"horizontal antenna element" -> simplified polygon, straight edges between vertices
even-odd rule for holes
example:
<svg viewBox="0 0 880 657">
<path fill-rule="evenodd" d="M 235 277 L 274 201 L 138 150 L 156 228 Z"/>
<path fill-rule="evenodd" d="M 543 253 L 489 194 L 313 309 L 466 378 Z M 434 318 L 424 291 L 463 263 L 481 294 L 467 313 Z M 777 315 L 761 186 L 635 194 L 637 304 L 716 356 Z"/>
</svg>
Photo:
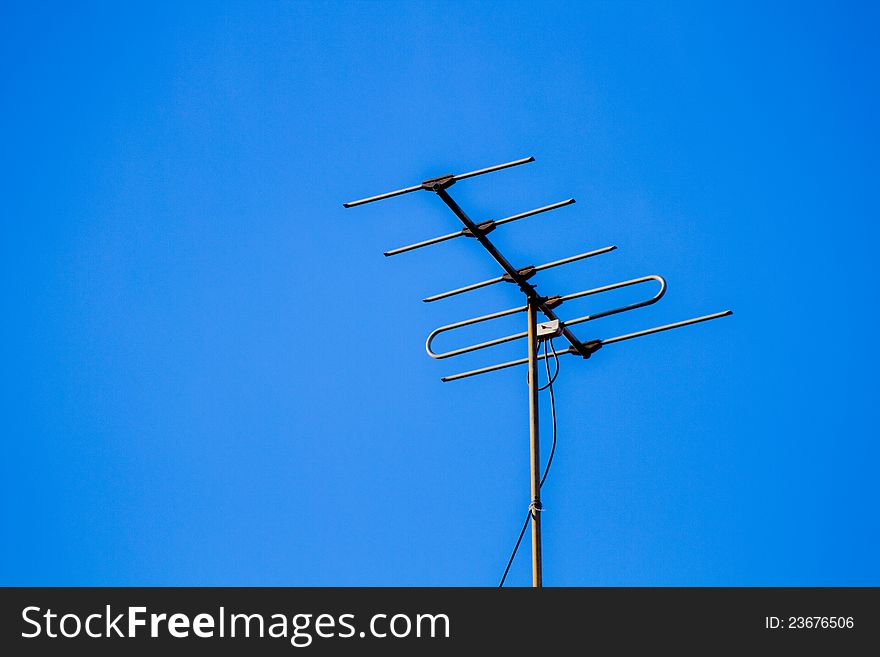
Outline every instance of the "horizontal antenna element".
<svg viewBox="0 0 880 657">
<path fill-rule="evenodd" d="M 448 174 L 423 181 L 421 184 L 342 204 L 344 208 L 349 208 L 389 198 L 424 189 L 431 191 L 436 191 L 444 185 L 448 187 L 456 181 L 478 176 L 535 161 L 533 157 L 529 157 L 457 175 Z"/>
<path fill-rule="evenodd" d="M 477 228 L 484 234 L 488 234 L 498 226 L 575 203 L 575 199 L 571 198 L 563 201 L 525 212 L 498 220 L 491 220 L 477 224 Z M 474 234 L 466 227 L 461 230 L 417 243 L 391 250 L 384 253 L 385 256 L 390 256 L 409 251 L 463 236 L 470 237 L 474 237 Z"/>
<path fill-rule="evenodd" d="M 617 249 L 617 246 L 612 245 L 588 252 L 536 266 L 529 265 L 517 271 L 524 278 L 530 278 L 537 272 L 610 252 Z M 491 285 L 503 281 L 514 282 L 512 277 L 508 274 L 498 277 L 432 296 L 423 299 L 424 302 L 431 302 L 450 297 L 459 294 Z"/>
</svg>

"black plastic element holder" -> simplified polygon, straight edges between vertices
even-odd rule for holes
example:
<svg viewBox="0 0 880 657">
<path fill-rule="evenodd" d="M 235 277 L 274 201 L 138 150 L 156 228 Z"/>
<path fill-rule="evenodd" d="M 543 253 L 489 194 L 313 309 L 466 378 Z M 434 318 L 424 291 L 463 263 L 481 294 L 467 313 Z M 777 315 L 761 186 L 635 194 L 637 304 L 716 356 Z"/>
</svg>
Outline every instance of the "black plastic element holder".
<svg viewBox="0 0 880 657">
<path fill-rule="evenodd" d="M 423 189 L 436 192 L 449 187 L 455 184 L 455 178 L 453 174 L 445 174 L 440 176 L 424 180 L 421 185 Z"/>
<path fill-rule="evenodd" d="M 523 282 L 534 276 L 537 271 L 534 265 L 528 265 L 516 271 Z M 506 273 L 501 277 L 503 281 L 510 282 L 515 282 L 519 283 L 519 281 L 515 281 L 513 277 L 508 273 Z"/>
<path fill-rule="evenodd" d="M 476 225 L 477 230 L 480 234 L 485 235 L 491 233 L 496 227 L 496 222 L 493 220 L 487 220 Z M 461 230 L 461 234 L 467 237 L 475 237 L 474 233 L 468 228 L 466 227 Z"/>
</svg>

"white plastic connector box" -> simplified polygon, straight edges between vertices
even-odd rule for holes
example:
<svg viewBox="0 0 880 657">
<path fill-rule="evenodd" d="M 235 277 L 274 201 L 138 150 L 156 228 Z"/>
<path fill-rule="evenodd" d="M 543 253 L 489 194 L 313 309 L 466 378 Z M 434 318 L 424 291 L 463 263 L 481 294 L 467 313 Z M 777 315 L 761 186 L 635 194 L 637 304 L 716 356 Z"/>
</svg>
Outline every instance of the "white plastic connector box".
<svg viewBox="0 0 880 657">
<path fill-rule="evenodd" d="M 559 336 L 562 334 L 562 327 L 559 320 L 555 319 L 537 323 L 537 336 L 539 340 L 544 340 Z"/>
</svg>

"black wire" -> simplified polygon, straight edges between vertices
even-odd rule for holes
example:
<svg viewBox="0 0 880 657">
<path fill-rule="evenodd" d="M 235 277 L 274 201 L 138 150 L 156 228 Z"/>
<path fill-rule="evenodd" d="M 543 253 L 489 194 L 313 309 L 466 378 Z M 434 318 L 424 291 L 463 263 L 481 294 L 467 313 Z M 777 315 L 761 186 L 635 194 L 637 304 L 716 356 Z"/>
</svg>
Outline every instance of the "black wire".
<svg viewBox="0 0 880 657">
<path fill-rule="evenodd" d="M 557 426 L 555 404 L 555 396 L 553 386 L 555 379 L 559 372 L 558 365 L 558 356 L 551 340 L 549 342 L 556 360 L 557 367 L 555 375 L 549 379 L 549 366 L 548 359 L 545 357 L 545 364 L 548 377 L 548 384 L 551 410 L 552 426 L 552 441 L 550 454 L 539 487 L 542 487 L 549 473 L 555 452 L 557 443 Z"/>
<path fill-rule="evenodd" d="M 557 426 L 555 406 L 555 396 L 553 388 L 553 384 L 559 373 L 559 363 L 557 353 L 551 339 L 545 342 L 544 352 L 545 354 L 545 367 L 548 378 L 548 382 L 541 390 L 549 387 L 552 423 L 552 441 L 550 454 L 542 477 L 539 486 L 539 491 L 543 486 L 549 473 L 555 452 L 557 443 Z M 520 545 L 533 513 L 532 507 L 530 506 L 523 525 L 500 582 L 499 588 L 503 587 L 512 564 L 518 551 Z M 547 342 L 549 342 L 556 362 L 556 367 L 554 375 L 550 376 L 549 358 L 547 352 Z"/>
<path fill-rule="evenodd" d="M 526 516 L 525 521 L 510 557 L 499 585 L 499 589 L 503 587 L 507 576 L 528 525 L 531 518 L 532 510 L 530 508 Z"/>
<path fill-rule="evenodd" d="M 558 355 L 553 344 L 552 339 L 544 341 L 544 357 L 548 379 L 548 383 L 538 388 L 540 392 L 550 387 L 555 380 L 559 373 L 559 368 L 560 370 Z M 549 357 L 547 349 L 548 341 L 552 349 L 555 363 L 555 370 L 553 376 L 550 376 L 548 360 Z"/>
</svg>

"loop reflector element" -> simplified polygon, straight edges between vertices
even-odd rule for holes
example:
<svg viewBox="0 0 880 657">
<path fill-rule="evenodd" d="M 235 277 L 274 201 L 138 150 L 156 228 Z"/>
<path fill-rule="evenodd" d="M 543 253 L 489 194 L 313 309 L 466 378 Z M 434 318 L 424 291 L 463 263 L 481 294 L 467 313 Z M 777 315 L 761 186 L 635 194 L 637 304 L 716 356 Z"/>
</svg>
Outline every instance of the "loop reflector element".
<svg viewBox="0 0 880 657">
<path fill-rule="evenodd" d="M 598 294 L 655 280 L 659 285 L 659 289 L 652 297 L 636 302 L 608 310 L 584 316 L 568 321 L 560 321 L 560 329 L 565 326 L 571 326 L 650 305 L 660 300 L 666 291 L 666 282 L 661 276 L 651 275 L 637 278 L 554 298 L 555 307 L 565 301 Z M 432 344 L 438 335 L 468 326 L 525 311 L 529 306 L 521 306 L 514 308 L 469 319 L 440 327 L 429 335 L 426 342 L 426 351 L 431 358 L 440 359 L 451 357 L 527 337 L 527 332 L 520 332 L 473 345 L 441 353 L 437 353 L 432 350 Z"/>
</svg>

